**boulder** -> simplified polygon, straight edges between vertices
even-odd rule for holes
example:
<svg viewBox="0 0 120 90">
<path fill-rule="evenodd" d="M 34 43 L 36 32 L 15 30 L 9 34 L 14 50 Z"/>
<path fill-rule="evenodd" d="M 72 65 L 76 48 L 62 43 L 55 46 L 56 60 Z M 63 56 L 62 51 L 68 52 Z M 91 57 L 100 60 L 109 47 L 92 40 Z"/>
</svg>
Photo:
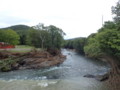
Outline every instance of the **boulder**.
<svg viewBox="0 0 120 90">
<path fill-rule="evenodd" d="M 103 81 L 108 80 L 109 76 L 108 74 L 100 75 L 98 75 L 94 76 L 96 75 L 87 74 L 82 77 L 93 78 L 94 78 L 99 81 Z"/>
<path fill-rule="evenodd" d="M 90 74 L 87 74 L 82 77 L 92 78 L 95 78 L 95 76 Z"/>
</svg>

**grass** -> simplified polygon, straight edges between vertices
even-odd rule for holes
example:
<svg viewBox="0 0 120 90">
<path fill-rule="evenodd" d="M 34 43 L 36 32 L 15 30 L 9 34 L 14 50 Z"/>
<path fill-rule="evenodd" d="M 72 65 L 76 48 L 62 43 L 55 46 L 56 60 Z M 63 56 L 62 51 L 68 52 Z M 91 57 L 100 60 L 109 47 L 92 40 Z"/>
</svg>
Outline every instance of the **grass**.
<svg viewBox="0 0 120 90">
<path fill-rule="evenodd" d="M 25 48 L 29 49 L 34 48 L 34 47 L 26 45 L 18 45 L 14 47 L 21 49 L 20 48 L 22 49 L 24 48 L 27 49 Z"/>
<path fill-rule="evenodd" d="M 0 51 L 4 52 L 3 51 L 13 52 L 14 54 L 14 52 L 17 53 L 18 52 L 19 53 L 23 53 L 28 52 L 32 50 L 33 50 L 34 47 L 25 45 L 19 45 L 15 46 L 15 48 L 9 49 L 1 49 Z"/>
<path fill-rule="evenodd" d="M 34 50 L 35 49 L 38 51 L 41 51 L 41 48 L 35 48 L 33 46 L 23 45 L 16 45 L 15 48 L 7 49 L 0 49 L 0 53 L 1 51 L 4 52 L 5 51 L 15 53 L 26 53 Z"/>
</svg>

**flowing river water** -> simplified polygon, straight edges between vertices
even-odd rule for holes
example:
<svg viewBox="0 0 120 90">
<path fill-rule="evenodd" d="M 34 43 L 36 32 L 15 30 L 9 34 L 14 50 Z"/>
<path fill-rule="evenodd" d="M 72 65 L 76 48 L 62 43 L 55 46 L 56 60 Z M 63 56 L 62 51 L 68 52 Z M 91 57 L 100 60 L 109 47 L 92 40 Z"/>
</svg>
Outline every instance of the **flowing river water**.
<svg viewBox="0 0 120 90">
<path fill-rule="evenodd" d="M 106 83 L 100 82 L 98 81 L 93 78 L 90 78 L 82 77 L 87 74 L 98 75 L 106 73 L 109 69 L 107 64 L 98 60 L 94 60 L 85 58 L 86 57 L 81 56 L 75 52 L 73 51 L 67 50 L 63 49 L 65 50 L 62 50 L 62 53 L 67 56 L 67 58 L 64 62 L 64 63 L 59 66 L 57 66 L 45 69 L 29 70 L 20 70 L 8 72 L 0 72 L 0 90 L 108 90 L 105 84 Z"/>
</svg>

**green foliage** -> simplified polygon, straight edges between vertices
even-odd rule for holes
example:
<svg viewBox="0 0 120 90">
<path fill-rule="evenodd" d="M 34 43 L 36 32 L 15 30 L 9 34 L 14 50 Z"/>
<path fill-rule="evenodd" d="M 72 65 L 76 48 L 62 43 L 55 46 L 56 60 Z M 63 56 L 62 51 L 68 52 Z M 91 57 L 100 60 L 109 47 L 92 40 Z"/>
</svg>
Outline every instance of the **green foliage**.
<svg viewBox="0 0 120 90">
<path fill-rule="evenodd" d="M 120 30 L 116 29 L 116 26 L 115 28 L 114 26 L 115 29 L 111 29 L 114 27 L 111 28 L 111 25 L 104 25 L 103 29 L 97 33 L 95 34 L 93 34 L 89 36 L 87 41 L 89 42 L 87 44 L 84 48 L 84 50 L 87 56 L 88 55 L 90 57 L 100 57 L 102 55 L 108 55 L 113 56 L 119 58 L 120 56 Z"/>
<path fill-rule="evenodd" d="M 63 48 L 73 49 L 73 41 L 75 40 L 65 40 L 65 42 L 63 46 L 65 47 Z"/>
<path fill-rule="evenodd" d="M 30 28 L 29 26 L 23 25 L 13 25 L 15 26 L 6 27 L 8 28 L 4 28 L 1 30 L 6 30 L 11 29 L 15 31 L 16 33 L 17 31 L 17 33 L 20 37 L 19 41 L 20 43 L 18 44 L 22 45 L 26 45 L 26 39 L 28 31 Z"/>
<path fill-rule="evenodd" d="M 116 15 L 115 16 L 114 19 L 115 23 L 120 24 L 120 1 L 118 0 L 118 3 L 117 1 L 116 6 L 113 6 L 112 9 L 112 14 Z"/>
<path fill-rule="evenodd" d="M 86 38 L 77 38 L 79 39 L 75 39 L 73 45 L 74 49 L 76 49 L 80 54 L 84 54 L 84 47 L 86 43 Z"/>
<path fill-rule="evenodd" d="M 11 70 L 12 69 L 8 66 L 4 66 L 6 67 L 2 67 L 1 70 L 3 72 L 7 72 Z"/>
<path fill-rule="evenodd" d="M 85 47 L 84 49 L 86 54 L 91 56 L 95 56 L 98 57 L 104 54 L 105 55 L 112 56 L 118 58 L 120 58 L 120 1 L 118 1 L 115 7 L 114 5 L 112 8 L 112 14 L 114 14 L 115 15 L 114 20 L 115 21 L 109 21 L 105 22 L 102 28 L 97 31 L 99 32 L 88 37 L 90 39 L 86 40 L 88 41 L 88 43 Z"/>
<path fill-rule="evenodd" d="M 46 26 L 46 27 L 42 24 L 38 24 L 38 25 L 32 28 L 30 29 L 32 30 L 29 30 L 27 38 L 27 43 L 30 45 L 44 49 L 60 49 L 63 42 L 63 40 L 64 32 L 60 29 L 54 26 L 50 25 L 51 26 Z"/>
<path fill-rule="evenodd" d="M 100 50 L 98 41 L 96 39 L 96 34 L 91 34 L 87 39 L 87 44 L 84 48 L 84 51 L 86 55 L 87 56 L 92 58 L 96 58 L 101 56 L 102 54 L 101 50 Z"/>
<path fill-rule="evenodd" d="M 17 45 L 19 42 L 19 35 L 14 31 L 9 29 L 7 30 L 0 30 L 0 42 L 4 42 L 8 43 L 12 45 Z"/>
<path fill-rule="evenodd" d="M 60 49 L 63 41 L 63 37 L 65 34 L 62 30 L 52 25 L 48 26 L 47 28 L 50 38 L 50 42 L 51 44 L 49 48 L 55 49 L 56 48 Z"/>
<path fill-rule="evenodd" d="M 25 44 L 31 45 L 36 47 L 45 48 L 51 48 L 55 49 L 53 48 L 59 48 L 60 50 L 63 41 L 63 37 L 65 34 L 63 31 L 55 26 L 52 25 L 48 26 L 44 26 L 44 24 L 41 24 L 41 23 L 33 27 L 31 27 L 24 25 L 17 25 L 5 28 L 2 29 L 4 30 L 11 29 L 15 31 L 20 37 L 19 42 L 20 40 L 20 45 L 27 45 Z"/>
<path fill-rule="evenodd" d="M 50 41 L 49 40 L 50 38 L 48 32 L 44 30 L 38 30 L 33 29 L 29 30 L 27 38 L 27 42 L 29 46 L 30 45 L 34 46 L 38 48 L 45 48 L 49 45 Z"/>
<path fill-rule="evenodd" d="M 18 60 L 17 59 L 15 60 L 11 58 L 7 58 L 9 59 L 1 60 L 0 63 L 0 70 L 4 72 L 10 71 L 11 70 L 11 66 L 12 64 L 17 62 Z"/>
<path fill-rule="evenodd" d="M 66 40 L 64 46 L 65 48 L 74 49 L 80 53 L 80 54 L 84 54 L 84 47 L 86 44 L 86 38 L 74 38 L 76 39 Z"/>
<path fill-rule="evenodd" d="M 115 29 L 109 29 L 111 30 L 106 30 L 103 32 L 98 33 L 96 39 L 98 40 L 100 49 L 104 52 L 110 55 L 113 55 L 118 57 L 119 55 L 120 57 L 120 31 Z"/>
<path fill-rule="evenodd" d="M 98 30 L 98 32 L 101 32 L 108 29 L 109 31 L 109 29 L 113 29 L 117 28 L 117 26 L 114 22 L 110 21 L 106 21 L 101 29 Z"/>
</svg>

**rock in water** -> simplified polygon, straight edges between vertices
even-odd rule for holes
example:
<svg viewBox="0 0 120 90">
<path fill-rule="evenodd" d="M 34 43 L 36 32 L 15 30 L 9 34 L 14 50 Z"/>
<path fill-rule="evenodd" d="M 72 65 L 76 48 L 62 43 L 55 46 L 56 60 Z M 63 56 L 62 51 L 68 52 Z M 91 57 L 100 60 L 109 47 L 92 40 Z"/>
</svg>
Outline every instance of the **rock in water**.
<svg viewBox="0 0 120 90">
<path fill-rule="evenodd" d="M 83 77 L 91 78 L 95 78 L 95 76 L 90 74 L 86 74 L 88 75 L 84 75 Z"/>
</svg>

